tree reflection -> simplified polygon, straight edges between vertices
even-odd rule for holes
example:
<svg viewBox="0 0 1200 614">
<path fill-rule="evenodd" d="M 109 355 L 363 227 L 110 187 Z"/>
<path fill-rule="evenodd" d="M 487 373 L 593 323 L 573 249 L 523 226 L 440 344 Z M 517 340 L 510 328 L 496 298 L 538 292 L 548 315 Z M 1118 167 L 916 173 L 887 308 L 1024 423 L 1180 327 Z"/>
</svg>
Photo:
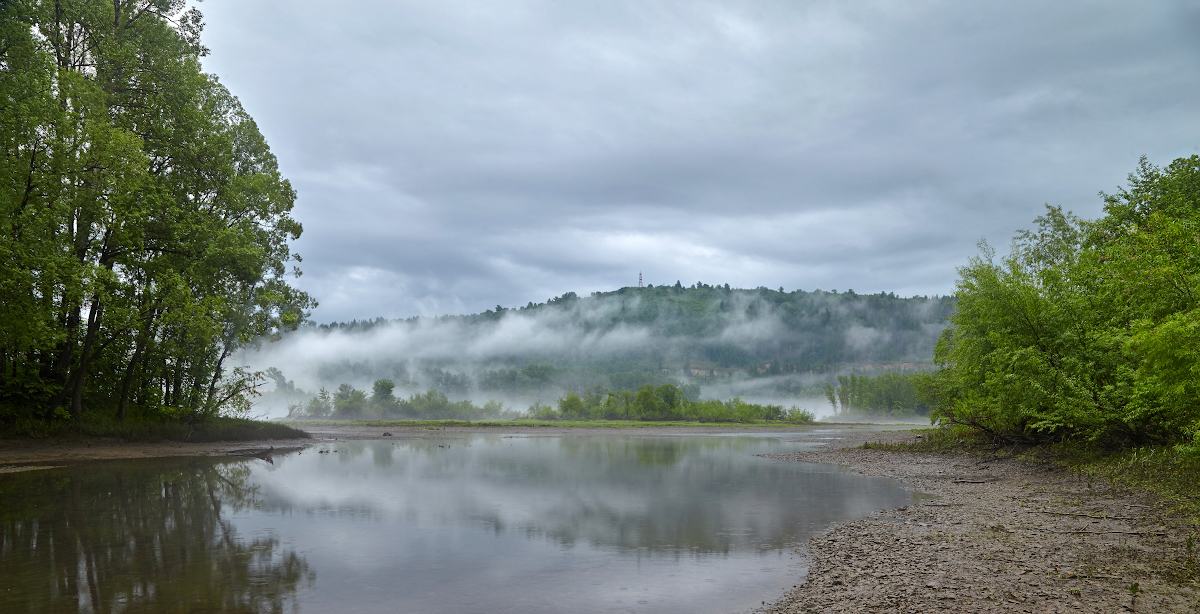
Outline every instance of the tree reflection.
<svg viewBox="0 0 1200 614">
<path fill-rule="evenodd" d="M 289 603 L 294 610 L 296 589 L 316 581 L 304 557 L 282 547 L 275 537 L 240 538 L 226 517 L 230 511 L 255 504 L 257 493 L 248 483 L 248 461 L 224 462 L 205 459 L 157 459 L 153 461 L 117 461 L 0 476 L 0 577 L 5 579 L 0 592 L 0 612 L 206 612 L 282 612 Z"/>
</svg>

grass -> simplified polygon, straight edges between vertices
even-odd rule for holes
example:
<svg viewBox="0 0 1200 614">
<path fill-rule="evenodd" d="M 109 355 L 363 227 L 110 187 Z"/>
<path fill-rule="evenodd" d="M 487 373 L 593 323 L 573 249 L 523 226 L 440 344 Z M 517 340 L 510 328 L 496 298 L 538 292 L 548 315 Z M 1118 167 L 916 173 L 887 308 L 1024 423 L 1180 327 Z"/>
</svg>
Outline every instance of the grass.
<svg viewBox="0 0 1200 614">
<path fill-rule="evenodd" d="M 1071 469 L 1079 471 L 1090 479 L 1101 478 L 1107 481 L 1115 488 L 1148 492 L 1154 495 L 1160 505 L 1166 507 L 1169 512 L 1184 515 L 1192 525 L 1200 525 L 1200 450 L 1171 446 L 1159 446 L 1133 449 L 1105 456 L 1093 454 L 1077 454 L 1070 465 Z"/>
<path fill-rule="evenodd" d="M 908 432 L 915 436 L 911 441 L 893 443 L 869 442 L 862 444 L 861 448 L 896 451 L 936 453 L 977 454 L 987 453 L 996 456 L 997 446 L 983 441 L 974 433 L 960 428 L 935 428 L 914 429 Z"/>
<path fill-rule="evenodd" d="M 684 421 L 643 421 L 621 420 L 519 420 L 484 420 L 480 421 L 440 420 L 364 421 L 323 421 L 315 424 L 346 426 L 415 427 L 440 428 L 447 427 L 466 427 L 477 428 L 500 427 L 547 427 L 570 428 L 625 428 L 630 429 L 668 427 L 699 427 L 714 428 L 737 427 L 773 427 L 782 428 L 802 426 L 811 426 L 811 424 L 800 424 L 781 421 L 767 421 L 743 423 Z M 285 424 L 314 424 L 309 422 L 289 422 Z"/>
<path fill-rule="evenodd" d="M 209 442 L 309 438 L 305 432 L 277 422 L 269 422 L 237 418 L 214 418 L 194 426 L 175 420 L 134 420 L 118 421 L 109 417 L 88 416 L 78 421 L 61 421 L 48 423 L 40 420 L 20 420 L 12 424 L 0 425 L 0 438 L 63 439 L 98 438 L 114 438 L 121 441 L 140 442 L 180 441 L 203 443 Z"/>
</svg>

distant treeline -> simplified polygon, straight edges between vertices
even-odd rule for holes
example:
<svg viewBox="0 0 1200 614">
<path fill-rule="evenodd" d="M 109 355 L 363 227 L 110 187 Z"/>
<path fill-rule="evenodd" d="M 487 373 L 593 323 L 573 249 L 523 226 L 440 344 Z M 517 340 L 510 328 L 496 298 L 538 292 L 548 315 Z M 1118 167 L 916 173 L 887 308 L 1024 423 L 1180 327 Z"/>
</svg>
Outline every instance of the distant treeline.
<svg viewBox="0 0 1200 614">
<path fill-rule="evenodd" d="M 348 384 L 342 384 L 332 394 L 323 388 L 305 403 L 289 406 L 288 419 L 322 419 L 345 420 L 380 419 L 400 420 L 405 419 L 450 419 L 471 420 L 490 418 L 512 417 L 514 412 L 507 412 L 501 403 L 492 400 L 479 407 L 468 401 L 451 401 L 443 392 L 433 389 L 401 399 L 394 394 L 395 384 L 390 380 L 376 380 L 370 395 Z"/>
<path fill-rule="evenodd" d="M 830 383 L 825 384 L 825 394 L 834 411 L 835 418 L 846 418 L 864 414 L 901 417 L 929 414 L 930 408 L 920 395 L 918 389 L 919 384 L 928 380 L 929 374 L 909 374 L 887 373 L 876 377 L 858 376 L 854 374 L 837 376 L 837 387 Z"/>
<path fill-rule="evenodd" d="M 390 380 L 379 380 L 373 383 L 371 395 L 344 383 L 332 394 L 323 388 L 306 403 L 289 406 L 288 419 L 305 419 L 362 420 L 449 419 L 475 420 L 489 418 L 523 418 L 545 420 L 687 420 L 705 422 L 734 422 L 787 421 L 795 423 L 811 423 L 814 419 L 813 413 L 796 408 L 785 409 L 781 406 L 750 404 L 735 398 L 728 401 L 699 401 L 697 390 L 666 384 L 658 386 L 647 384 L 635 390 L 612 391 L 600 386 L 587 390 L 583 394 L 569 393 L 558 399 L 557 408 L 536 403 L 523 414 L 507 409 L 498 401 L 489 401 L 478 407 L 469 401 L 450 401 L 444 393 L 434 389 L 399 399 L 394 393 L 395 384 Z"/>
<path fill-rule="evenodd" d="M 685 390 L 667 383 L 657 387 L 647 384 L 634 391 L 626 390 L 617 392 L 597 387 L 581 394 L 571 393 L 558 399 L 557 409 L 539 404 L 531 407 L 522 417 L 536 419 L 597 420 L 681 420 L 705 422 L 738 422 L 785 421 L 801 424 L 811 424 L 815 419 L 813 412 L 794 407 L 786 409 L 779 405 L 762 405 L 743 402 L 737 398 L 722 402 L 715 400 L 702 401 L 694 397 L 689 397 Z"/>
<path fill-rule="evenodd" d="M 850 365 L 909 362 L 929 364 L 936 339 L 953 309 L 954 297 L 898 297 L 894 293 L 860 294 L 850 291 L 746 289 L 697 282 L 687 287 L 678 282 L 669 286 L 626 287 L 610 292 L 597 292 L 582 298 L 572 292 L 538 303 L 510 309 L 501 306 L 476 314 L 425 319 L 444 322 L 454 321 L 480 327 L 491 325 L 508 313 L 540 315 L 554 313 L 591 333 L 603 333 L 624 324 L 645 327 L 666 344 L 635 348 L 617 355 L 595 356 L 547 355 L 527 358 L 524 363 L 543 362 L 557 365 L 584 364 L 605 367 L 606 372 L 674 369 L 689 374 L 738 369 L 755 376 L 834 371 Z M 394 320 L 378 319 L 306 326 L 305 330 L 367 332 L 386 326 L 419 324 L 424 318 Z M 725 334 L 732 325 L 750 326 L 780 324 L 748 345 Z"/>
<path fill-rule="evenodd" d="M 391 379 L 401 388 L 436 389 L 453 397 L 494 395 L 529 398 L 601 386 L 616 390 L 635 390 L 645 384 L 721 384 L 749 379 L 764 380 L 754 388 L 767 396 L 793 397 L 823 394 L 823 383 L 843 372 L 931 371 L 933 346 L 955 304 L 952 297 L 898 297 L 891 293 L 861 295 L 854 292 L 753 289 L 747 290 L 698 282 L 687 288 L 678 282 L 671 286 L 628 287 L 580 298 L 573 293 L 513 309 L 501 307 L 473 315 L 367 321 L 306 326 L 294 335 L 349 334 L 392 335 L 397 339 L 422 339 L 421 345 L 396 344 L 395 354 L 326 361 L 314 355 L 316 381 L 324 385 Z M 470 340 L 504 337 L 506 318 L 519 318 L 520 327 L 538 331 L 538 337 L 568 342 L 520 345 L 509 353 L 479 354 Z M 513 344 L 499 342 L 486 345 L 502 352 Z"/>
<path fill-rule="evenodd" d="M 530 364 L 518 369 L 504 369 L 481 371 L 474 379 L 464 373 L 456 373 L 436 367 L 427 367 L 416 374 L 411 373 L 403 362 L 391 361 L 352 363 L 346 361 L 323 366 L 320 374 L 323 381 L 335 380 L 370 381 L 370 375 L 387 375 L 378 379 L 393 382 L 393 387 L 413 391 L 423 389 L 415 378 L 419 377 L 429 388 L 450 396 L 464 396 L 477 389 L 484 394 L 510 399 L 551 395 L 556 396 L 562 391 L 581 390 L 599 387 L 616 390 L 635 390 L 646 384 L 657 386 L 669 384 L 679 388 L 690 398 L 699 398 L 700 385 L 686 382 L 661 372 L 642 371 L 607 373 L 596 367 L 557 367 L 546 364 Z M 276 368 L 267 368 L 266 376 L 275 381 L 275 392 L 291 398 L 308 395 Z M 818 387 L 812 391 L 815 395 L 821 393 Z"/>
</svg>

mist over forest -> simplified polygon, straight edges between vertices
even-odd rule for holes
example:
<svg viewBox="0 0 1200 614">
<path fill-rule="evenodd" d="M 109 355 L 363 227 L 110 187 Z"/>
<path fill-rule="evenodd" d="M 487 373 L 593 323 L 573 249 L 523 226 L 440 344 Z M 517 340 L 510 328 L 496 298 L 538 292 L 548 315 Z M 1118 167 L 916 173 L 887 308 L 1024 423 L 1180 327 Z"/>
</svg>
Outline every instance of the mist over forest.
<svg viewBox="0 0 1200 614">
<path fill-rule="evenodd" d="M 500 401 L 515 409 L 600 386 L 611 390 L 634 390 L 646 384 L 674 384 L 693 398 L 724 399 L 737 398 L 788 405 L 805 404 L 819 413 L 830 410 L 824 399 L 824 385 L 844 373 L 874 374 L 930 371 L 934 345 L 953 307 L 953 297 L 899 297 L 889 293 L 865 295 L 854 292 L 748 289 L 698 283 L 686 287 L 678 282 L 672 286 L 627 287 L 582 297 L 570 292 L 543 302 L 512 308 L 500 306 L 478 314 L 309 325 L 241 353 L 240 360 L 251 368 L 265 371 L 275 384 L 268 384 L 259 405 L 272 415 L 286 413 L 288 405 L 304 402 L 322 388 L 333 390 L 346 383 L 370 391 L 373 382 L 386 379 L 395 383 L 398 396 L 436 390 L 453 400 Z"/>
</svg>

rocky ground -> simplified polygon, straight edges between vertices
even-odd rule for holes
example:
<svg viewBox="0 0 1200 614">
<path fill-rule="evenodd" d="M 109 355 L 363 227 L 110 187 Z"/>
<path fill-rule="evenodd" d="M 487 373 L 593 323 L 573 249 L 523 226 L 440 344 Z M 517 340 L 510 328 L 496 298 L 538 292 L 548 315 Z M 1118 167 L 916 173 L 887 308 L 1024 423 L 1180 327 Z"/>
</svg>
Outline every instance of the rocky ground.
<svg viewBox="0 0 1200 614">
<path fill-rule="evenodd" d="M 779 456 L 786 459 L 846 465 L 866 475 L 895 477 L 938 497 L 904 508 L 879 512 L 863 520 L 842 524 L 811 540 L 806 551 L 811 563 L 807 581 L 761 612 L 786 613 L 879 612 L 1183 612 L 1200 613 L 1200 542 L 1187 549 L 1188 536 L 1198 529 L 1167 515 L 1144 496 L 1114 491 L 1107 485 L 1047 464 L 985 457 L 896 452 L 855 448 L 865 442 L 913 440 L 910 433 L 862 433 L 847 430 L 826 449 Z M 1136 598 L 1130 589 L 1137 583 Z"/>
</svg>

